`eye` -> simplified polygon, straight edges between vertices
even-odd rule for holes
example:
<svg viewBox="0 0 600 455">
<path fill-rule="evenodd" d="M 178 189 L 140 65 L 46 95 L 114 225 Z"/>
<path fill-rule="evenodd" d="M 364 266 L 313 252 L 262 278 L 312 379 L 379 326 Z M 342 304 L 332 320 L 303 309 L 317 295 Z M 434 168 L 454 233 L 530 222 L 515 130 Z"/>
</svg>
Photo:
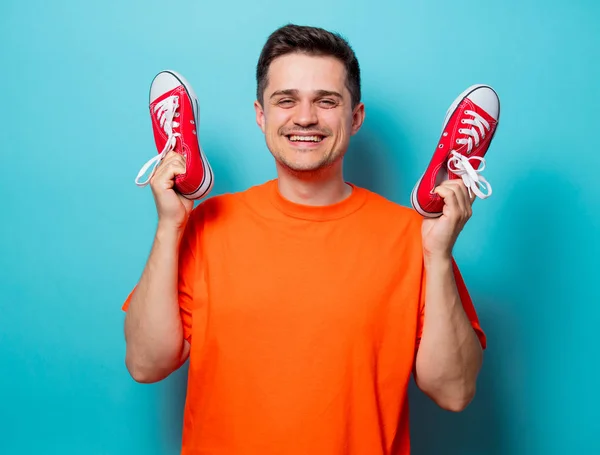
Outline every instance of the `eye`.
<svg viewBox="0 0 600 455">
<path fill-rule="evenodd" d="M 324 98 L 326 99 L 323 99 L 319 100 L 319 103 L 322 107 L 329 108 L 335 107 L 337 104 L 336 100 Z"/>
<path fill-rule="evenodd" d="M 290 107 L 293 105 L 294 101 L 295 100 L 289 99 L 282 99 L 277 102 L 278 106 L 285 107 Z"/>
</svg>

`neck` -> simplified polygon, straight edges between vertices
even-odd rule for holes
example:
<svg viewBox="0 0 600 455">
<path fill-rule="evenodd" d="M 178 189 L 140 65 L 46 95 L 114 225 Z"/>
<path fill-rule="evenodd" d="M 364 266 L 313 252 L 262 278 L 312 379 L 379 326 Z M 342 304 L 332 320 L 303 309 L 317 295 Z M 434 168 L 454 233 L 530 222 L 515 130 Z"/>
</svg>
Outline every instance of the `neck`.
<svg viewBox="0 0 600 455">
<path fill-rule="evenodd" d="M 339 202 L 350 196 L 352 189 L 349 185 L 345 183 L 343 176 L 341 162 L 329 168 L 315 172 L 292 172 L 288 169 L 284 169 L 281 165 L 277 164 L 278 186 L 280 194 L 286 199 L 294 203 L 303 205 L 320 206 L 331 205 Z"/>
</svg>

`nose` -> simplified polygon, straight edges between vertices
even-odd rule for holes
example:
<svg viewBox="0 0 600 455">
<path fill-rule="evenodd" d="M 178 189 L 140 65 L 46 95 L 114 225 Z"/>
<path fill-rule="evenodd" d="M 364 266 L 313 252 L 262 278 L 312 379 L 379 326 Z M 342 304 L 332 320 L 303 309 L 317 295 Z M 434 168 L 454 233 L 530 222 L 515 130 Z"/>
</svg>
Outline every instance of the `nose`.
<svg viewBox="0 0 600 455">
<path fill-rule="evenodd" d="M 296 107 L 293 120 L 295 124 L 299 126 L 306 127 L 314 125 L 318 123 L 316 108 L 313 103 L 308 100 L 302 100 Z"/>
</svg>

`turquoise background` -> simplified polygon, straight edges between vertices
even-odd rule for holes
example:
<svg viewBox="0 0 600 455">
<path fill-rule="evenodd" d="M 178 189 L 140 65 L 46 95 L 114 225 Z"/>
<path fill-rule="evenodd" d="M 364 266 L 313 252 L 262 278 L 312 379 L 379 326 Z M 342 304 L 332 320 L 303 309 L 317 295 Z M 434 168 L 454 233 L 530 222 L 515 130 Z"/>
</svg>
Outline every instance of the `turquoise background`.
<svg viewBox="0 0 600 455">
<path fill-rule="evenodd" d="M 501 124 L 487 159 L 486 176 L 493 186 L 493 197 L 475 204 L 475 210 L 454 251 L 474 298 L 489 342 L 477 397 L 463 414 L 442 412 L 411 386 L 413 453 L 433 455 L 600 453 L 598 335 L 600 297 L 597 286 L 600 222 L 598 195 L 598 110 L 600 106 L 600 5 L 592 1 L 368 1 L 242 2 L 74 1 L 5 1 L 0 5 L 1 158 L 0 188 L 3 203 L 0 226 L 0 454 L 129 454 L 177 454 L 179 450 L 186 367 L 157 385 L 136 384 L 125 371 L 121 303 L 139 277 L 151 244 L 157 218 L 150 190 L 136 187 L 133 180 L 142 164 L 155 153 L 146 103 L 150 81 L 157 72 L 168 67 L 186 75 L 201 100 L 201 140 L 217 174 L 214 194 L 240 190 L 275 176 L 274 165 L 254 120 L 255 64 L 268 33 L 289 21 L 329 28 L 348 36 L 362 67 L 366 123 L 352 144 L 347 161 L 347 178 L 407 206 L 411 189 L 432 154 L 447 107 L 462 90 L 475 82 L 494 85 L 502 100 Z"/>
</svg>

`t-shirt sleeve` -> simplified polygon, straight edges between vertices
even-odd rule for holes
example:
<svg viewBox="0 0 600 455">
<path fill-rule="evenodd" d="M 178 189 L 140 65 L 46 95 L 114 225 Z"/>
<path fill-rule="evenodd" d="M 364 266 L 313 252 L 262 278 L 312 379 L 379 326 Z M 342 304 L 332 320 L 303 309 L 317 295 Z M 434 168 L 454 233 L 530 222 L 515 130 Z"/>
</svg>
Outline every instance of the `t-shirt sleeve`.
<svg viewBox="0 0 600 455">
<path fill-rule="evenodd" d="M 190 216 L 180 243 L 179 251 L 178 272 L 178 300 L 183 329 L 184 338 L 191 343 L 192 329 L 192 310 L 195 297 L 194 293 L 195 289 L 194 285 L 197 275 L 198 263 L 195 252 L 202 225 L 202 218 L 198 206 Z M 127 311 L 131 300 L 137 288 L 137 284 L 131 291 L 125 300 L 122 306 L 122 311 Z"/>
<path fill-rule="evenodd" d="M 478 338 L 483 349 L 486 349 L 487 345 L 487 341 L 486 336 L 481 327 L 477 313 L 461 273 L 453 257 L 452 262 L 452 266 L 455 280 L 460 299 L 464 310 Z M 425 278 L 423 278 L 422 282 L 421 297 L 421 302 L 418 322 L 417 335 L 417 348 L 421 339 L 425 315 Z"/>
</svg>

